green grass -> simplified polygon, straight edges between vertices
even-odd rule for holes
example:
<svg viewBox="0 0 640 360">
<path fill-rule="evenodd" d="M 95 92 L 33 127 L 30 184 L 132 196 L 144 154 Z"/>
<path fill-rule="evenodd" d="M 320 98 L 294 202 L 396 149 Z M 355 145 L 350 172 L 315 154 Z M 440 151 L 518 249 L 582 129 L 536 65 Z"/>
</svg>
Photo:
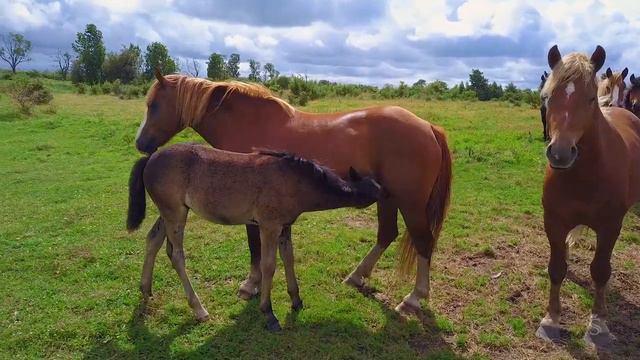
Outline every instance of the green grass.
<svg viewBox="0 0 640 360">
<path fill-rule="evenodd" d="M 340 283 L 375 243 L 376 225 L 374 206 L 364 210 L 347 209 L 303 215 L 293 228 L 296 264 L 305 309 L 297 315 L 291 314 L 281 263 L 276 274 L 273 295 L 275 311 L 285 330 L 276 336 L 265 332 L 257 301 L 243 302 L 235 294 L 249 267 L 244 228 L 217 226 L 191 215 L 186 232 L 187 267 L 195 287 L 212 318 L 208 323 L 195 324 L 177 276 L 164 255 L 158 256 L 154 281 L 154 299 L 146 316 L 140 316 L 138 284 L 143 257 L 145 232 L 152 220 L 143 223 L 144 230 L 128 235 L 124 229 L 128 176 L 133 161 L 138 158 L 132 142 L 144 112 L 143 99 L 124 101 L 110 95 L 76 95 L 68 83 L 46 80 L 55 93 L 55 112 L 38 108 L 32 117 L 18 115 L 6 94 L 0 95 L 0 279 L 0 358 L 333 358 L 426 358 L 431 359 L 538 358 L 542 349 L 550 359 L 578 356 L 585 351 L 580 343 L 592 300 L 589 290 L 568 280 L 563 289 L 564 320 L 574 329 L 568 346 L 547 346 L 535 338 L 534 331 L 546 305 L 548 286 L 546 271 L 548 248 L 542 227 L 541 191 L 544 162 L 538 111 L 497 102 L 428 102 L 413 100 L 378 101 L 353 99 L 325 99 L 308 104 L 304 111 L 339 111 L 382 103 L 400 105 L 447 129 L 455 161 L 452 206 L 433 262 L 431 299 L 424 317 L 403 319 L 392 309 L 411 288 L 412 281 L 395 277 L 396 244 L 392 245 L 381 259 L 370 281 L 379 292 L 368 297 Z M 640 340 L 615 330 L 638 334 L 638 285 L 638 264 L 640 222 L 634 212 L 628 216 L 614 256 L 610 326 L 623 345 L 615 352 L 622 358 L 640 347 Z M 591 251 L 579 247 L 571 252 L 570 267 L 581 281 L 588 281 Z M 174 142 L 198 139 L 192 131 L 184 131 Z M 616 271 L 624 271 L 625 278 L 616 279 Z M 146 219 L 153 219 L 154 207 Z"/>
</svg>

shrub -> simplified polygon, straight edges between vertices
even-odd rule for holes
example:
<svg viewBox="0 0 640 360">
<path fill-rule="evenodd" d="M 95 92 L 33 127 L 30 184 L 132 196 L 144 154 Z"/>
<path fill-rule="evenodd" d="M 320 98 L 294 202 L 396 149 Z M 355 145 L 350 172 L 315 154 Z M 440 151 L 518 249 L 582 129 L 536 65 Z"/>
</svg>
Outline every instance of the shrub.
<svg viewBox="0 0 640 360">
<path fill-rule="evenodd" d="M 101 92 L 104 94 L 110 94 L 112 90 L 112 86 L 111 82 L 107 81 L 101 84 Z"/>
<path fill-rule="evenodd" d="M 32 80 L 25 78 L 17 78 L 10 87 L 9 92 L 12 98 L 18 106 L 20 112 L 24 114 L 30 114 L 32 109 L 36 105 L 48 104 L 53 98 L 52 93 L 44 85 L 40 80 Z"/>
<path fill-rule="evenodd" d="M 100 93 L 100 85 L 96 84 L 97 85 L 91 85 L 89 88 L 90 91 L 89 91 L 91 95 L 99 95 Z"/>
<path fill-rule="evenodd" d="M 80 94 L 85 94 L 86 92 L 86 87 L 84 83 L 77 83 L 76 85 L 77 93 Z"/>
<path fill-rule="evenodd" d="M 140 91 L 138 87 L 134 86 L 129 86 L 128 88 L 127 86 L 126 94 L 127 98 L 131 99 L 132 98 L 136 98 L 140 96 Z"/>
<path fill-rule="evenodd" d="M 117 96 L 122 94 L 123 92 L 121 81 L 120 79 L 117 79 L 113 81 L 111 85 L 111 92 L 115 95 Z"/>
</svg>

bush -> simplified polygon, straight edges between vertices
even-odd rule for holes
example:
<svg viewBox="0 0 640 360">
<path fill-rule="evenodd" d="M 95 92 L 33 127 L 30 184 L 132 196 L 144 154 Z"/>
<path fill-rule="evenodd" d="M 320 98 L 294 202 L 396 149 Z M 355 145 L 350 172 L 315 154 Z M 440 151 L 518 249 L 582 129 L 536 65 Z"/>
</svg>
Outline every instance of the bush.
<svg viewBox="0 0 640 360">
<path fill-rule="evenodd" d="M 89 93 L 92 95 L 99 95 L 101 92 L 100 85 L 96 84 L 97 85 L 91 85 L 89 88 Z"/>
<path fill-rule="evenodd" d="M 40 80 L 31 80 L 27 78 L 17 78 L 10 87 L 9 92 L 12 98 L 18 106 L 20 112 L 24 114 L 30 114 L 32 109 L 36 105 L 48 104 L 53 98 L 52 93 L 44 85 Z"/>
<path fill-rule="evenodd" d="M 86 87 L 84 83 L 77 83 L 76 85 L 77 93 L 80 94 L 85 94 L 86 92 Z"/>
<path fill-rule="evenodd" d="M 114 95 L 119 96 L 117 95 L 122 95 L 123 91 L 121 81 L 120 79 L 117 79 L 113 81 L 111 85 L 111 93 Z"/>
<path fill-rule="evenodd" d="M 132 98 L 136 98 L 140 96 L 140 91 L 138 87 L 134 86 L 129 86 L 128 88 L 127 86 L 126 97 L 130 99 Z"/>
<path fill-rule="evenodd" d="M 101 92 L 104 94 L 110 94 L 112 90 L 112 84 L 108 81 L 107 81 L 101 84 Z"/>
</svg>

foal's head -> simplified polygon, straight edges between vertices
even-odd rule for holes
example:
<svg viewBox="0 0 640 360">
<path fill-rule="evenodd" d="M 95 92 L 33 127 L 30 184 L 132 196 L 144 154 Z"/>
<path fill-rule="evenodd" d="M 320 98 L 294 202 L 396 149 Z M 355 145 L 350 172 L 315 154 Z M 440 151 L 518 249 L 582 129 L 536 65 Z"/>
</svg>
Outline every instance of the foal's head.
<svg viewBox="0 0 640 360">
<path fill-rule="evenodd" d="M 351 167 L 349 173 L 349 180 L 348 182 L 350 186 L 358 196 L 365 200 L 361 206 L 367 206 L 376 201 L 380 200 L 383 195 L 383 190 L 381 186 L 371 177 L 362 177 L 355 169 Z"/>
<path fill-rule="evenodd" d="M 628 73 L 628 69 L 624 68 L 622 72 L 613 72 L 611 68 L 607 68 L 605 74 L 605 75 L 598 85 L 598 95 L 600 106 L 610 106 L 623 107 L 623 102 L 626 85 L 624 81 Z"/>
<path fill-rule="evenodd" d="M 552 71 L 542 90 L 542 96 L 546 102 L 547 111 L 546 115 L 549 135 L 551 139 L 546 152 L 551 167 L 558 169 L 565 169 L 572 166 L 578 155 L 578 144 L 583 135 L 593 124 L 599 110 L 597 98 L 597 84 L 596 73 L 603 65 L 607 54 L 599 45 L 589 59 L 585 54 L 573 53 L 562 58 L 557 46 L 553 46 L 548 54 L 548 62 Z"/>
<path fill-rule="evenodd" d="M 640 117 L 640 79 L 635 77 L 635 74 L 631 74 L 630 80 L 631 86 L 625 97 L 625 108 L 633 112 L 636 116 Z"/>
</svg>

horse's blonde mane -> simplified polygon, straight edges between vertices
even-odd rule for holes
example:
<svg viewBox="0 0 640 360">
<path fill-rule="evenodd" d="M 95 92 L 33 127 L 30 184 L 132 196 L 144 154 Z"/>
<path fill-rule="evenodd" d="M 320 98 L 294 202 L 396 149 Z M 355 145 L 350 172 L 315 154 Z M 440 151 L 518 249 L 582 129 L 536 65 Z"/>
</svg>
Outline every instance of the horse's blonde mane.
<svg viewBox="0 0 640 360">
<path fill-rule="evenodd" d="M 282 109 L 290 115 L 294 113 L 294 108 L 285 101 L 273 95 L 267 88 L 260 84 L 239 82 L 240 81 L 216 82 L 205 79 L 190 77 L 175 74 L 164 76 L 164 81 L 162 86 L 170 86 L 176 88 L 176 102 L 177 116 L 185 127 L 197 125 L 204 117 L 207 111 L 213 92 L 220 87 L 225 88 L 224 93 L 220 101 L 217 105 L 216 109 L 233 93 L 241 94 L 256 98 L 264 99 L 272 101 L 282 107 Z M 150 89 L 147 97 L 147 101 L 152 100 L 161 86 L 157 80 Z"/>
<path fill-rule="evenodd" d="M 570 82 L 583 81 L 586 86 L 592 84 L 597 85 L 594 73 L 594 67 L 590 60 L 586 55 L 579 53 L 571 53 L 562 58 L 562 59 L 553 69 L 541 91 L 541 96 L 547 98 L 552 94 L 554 90 L 560 86 Z"/>
<path fill-rule="evenodd" d="M 614 72 L 611 78 L 607 77 L 606 74 L 602 74 L 601 78 L 598 84 L 598 100 L 600 106 L 612 106 L 612 93 L 607 93 L 606 84 L 610 83 L 612 84 L 616 84 L 622 81 L 623 83 L 622 72 Z"/>
</svg>

